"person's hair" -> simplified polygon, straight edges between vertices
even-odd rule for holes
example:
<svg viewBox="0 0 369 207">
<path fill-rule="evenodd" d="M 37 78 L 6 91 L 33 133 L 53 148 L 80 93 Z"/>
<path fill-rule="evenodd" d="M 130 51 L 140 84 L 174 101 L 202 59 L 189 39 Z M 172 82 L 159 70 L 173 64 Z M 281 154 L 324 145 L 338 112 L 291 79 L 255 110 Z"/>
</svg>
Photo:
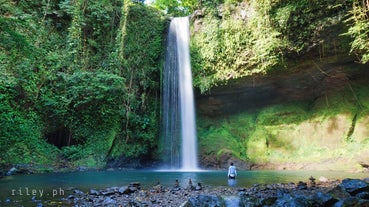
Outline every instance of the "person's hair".
<svg viewBox="0 0 369 207">
<path fill-rule="evenodd" d="M 231 162 L 230 165 L 233 165 L 233 162 Z"/>
</svg>

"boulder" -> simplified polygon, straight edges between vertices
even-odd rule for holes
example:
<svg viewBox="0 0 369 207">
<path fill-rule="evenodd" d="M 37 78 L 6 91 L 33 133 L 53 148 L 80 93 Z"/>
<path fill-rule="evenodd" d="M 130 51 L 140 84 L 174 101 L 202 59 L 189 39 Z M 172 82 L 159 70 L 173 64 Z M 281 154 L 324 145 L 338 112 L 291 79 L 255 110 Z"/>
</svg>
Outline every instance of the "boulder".
<svg viewBox="0 0 369 207">
<path fill-rule="evenodd" d="M 369 184 L 363 181 L 363 180 L 358 179 L 354 179 L 346 178 L 348 179 L 344 179 L 340 185 L 339 183 L 339 187 L 340 187 L 351 195 L 354 196 L 359 193 L 365 192 L 369 192 Z"/>
<path fill-rule="evenodd" d="M 226 206 L 224 201 L 221 197 L 214 195 L 205 195 L 201 194 L 195 197 L 191 197 L 186 205 L 186 207 L 224 207 Z"/>
<path fill-rule="evenodd" d="M 96 196 L 100 194 L 100 192 L 96 190 L 92 189 L 89 191 L 90 196 L 91 195 L 95 195 Z"/>
<path fill-rule="evenodd" d="M 333 207 L 369 207 L 369 201 L 360 199 L 356 197 L 350 197 L 343 199 L 334 204 Z"/>
<path fill-rule="evenodd" d="M 279 197 L 272 206 L 277 207 L 307 207 L 314 206 L 303 196 L 293 196 L 289 194 L 284 194 L 284 196 L 283 197 Z"/>
<path fill-rule="evenodd" d="M 123 186 L 119 188 L 118 191 L 120 194 L 130 194 L 132 192 L 128 186 Z"/>
<path fill-rule="evenodd" d="M 331 206 L 337 202 L 338 200 L 333 197 L 332 195 L 325 193 L 321 192 L 317 192 L 309 199 L 312 200 L 315 205 L 313 206 Z"/>
<path fill-rule="evenodd" d="M 17 174 L 17 170 L 18 172 L 17 168 L 13 167 L 10 169 L 9 170 L 6 174 L 8 176 L 14 175 Z"/>
<path fill-rule="evenodd" d="M 116 201 L 109 197 L 106 197 L 102 203 L 104 206 L 109 205 L 116 204 Z"/>
<path fill-rule="evenodd" d="M 241 198 L 241 202 L 243 206 L 248 207 L 256 207 L 261 206 L 261 205 L 260 201 L 255 197 L 251 196 L 244 195 L 246 196 L 242 196 Z"/>
<path fill-rule="evenodd" d="M 224 199 L 225 205 L 225 206 L 230 207 L 239 207 L 243 206 L 241 204 L 241 200 L 239 196 L 222 196 L 223 201 Z"/>
</svg>

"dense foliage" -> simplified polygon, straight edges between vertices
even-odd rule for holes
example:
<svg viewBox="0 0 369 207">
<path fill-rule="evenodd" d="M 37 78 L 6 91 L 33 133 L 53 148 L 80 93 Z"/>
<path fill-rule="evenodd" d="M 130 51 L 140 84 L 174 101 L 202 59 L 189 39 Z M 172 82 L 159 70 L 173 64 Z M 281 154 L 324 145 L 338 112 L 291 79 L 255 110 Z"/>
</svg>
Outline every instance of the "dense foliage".
<svg viewBox="0 0 369 207">
<path fill-rule="evenodd" d="M 174 16 L 181 16 L 190 15 L 198 6 L 198 1 L 196 0 L 155 0 L 152 5 L 156 8 L 160 10 L 169 15 Z"/>
<path fill-rule="evenodd" d="M 140 1 L 122 0 L 103 0 L 99 1 L 79 0 L 0 0 L 0 163 L 21 163 L 52 164 L 61 159 L 80 165 L 103 166 L 107 159 L 119 157 L 132 158 L 156 158 L 159 133 L 160 105 L 160 77 L 168 16 L 193 15 L 191 53 L 195 86 L 205 93 L 213 87 L 244 76 L 267 73 L 275 69 L 284 68 L 295 59 L 310 53 L 322 57 L 331 53 L 349 53 L 351 42 L 351 54 L 355 54 L 364 63 L 369 61 L 369 41 L 368 5 L 359 0 L 331 0 L 327 1 L 295 0 L 290 1 L 282 0 L 199 0 L 156 0 L 151 8 Z M 345 34 L 333 36 L 326 32 L 329 27 Z M 242 151 L 241 141 L 234 143 Z M 246 159 L 246 153 L 242 152 L 239 158 Z M 251 124 L 252 118 L 244 121 Z"/>
<path fill-rule="evenodd" d="M 350 17 L 351 26 L 348 33 L 355 38 L 352 44 L 352 50 L 362 55 L 364 63 L 367 52 L 368 33 L 367 24 L 367 10 L 357 2 L 338 0 L 324 1 L 311 1 L 307 0 L 301 1 L 266 0 L 264 1 L 229 1 L 211 4 L 195 13 L 193 17 L 193 30 L 191 47 L 194 78 L 194 84 L 204 93 L 214 86 L 226 83 L 230 80 L 255 74 L 265 74 L 275 69 L 286 68 L 288 64 L 305 55 L 309 54 L 316 57 L 323 57 L 332 54 L 343 53 L 348 56 L 350 40 L 340 34 L 348 32 L 343 22 L 345 18 Z M 335 31 L 334 33 L 328 31 Z"/>
<path fill-rule="evenodd" d="M 155 151 L 158 137 L 160 76 L 163 43 L 166 21 L 160 12 L 143 4 L 117 0 L 91 1 L 82 0 L 70 1 L 1 1 L 0 10 L 0 122 L 0 163 L 22 163 L 51 164 L 58 159 L 63 158 L 79 165 L 102 166 L 108 158 L 120 156 L 126 157 L 152 156 Z"/>
<path fill-rule="evenodd" d="M 354 38 L 351 44 L 351 52 L 357 54 L 363 63 L 369 62 L 369 5 L 368 1 L 354 0 L 353 7 L 350 11 L 348 17 L 347 21 L 351 26 L 346 34 Z"/>
</svg>

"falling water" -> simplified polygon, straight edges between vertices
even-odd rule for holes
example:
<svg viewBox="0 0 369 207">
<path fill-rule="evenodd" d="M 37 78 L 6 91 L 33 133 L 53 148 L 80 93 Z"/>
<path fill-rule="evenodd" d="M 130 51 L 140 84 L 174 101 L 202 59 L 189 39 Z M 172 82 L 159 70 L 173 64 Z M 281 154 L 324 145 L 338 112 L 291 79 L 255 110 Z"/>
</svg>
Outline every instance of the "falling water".
<svg viewBox="0 0 369 207">
<path fill-rule="evenodd" d="M 169 167 L 189 171 L 197 170 L 197 147 L 195 119 L 195 112 L 190 59 L 189 50 L 189 17 L 177 17 L 172 19 L 169 29 L 168 35 L 166 57 L 163 75 L 163 107 L 162 111 L 163 121 L 163 151 L 164 161 Z"/>
</svg>

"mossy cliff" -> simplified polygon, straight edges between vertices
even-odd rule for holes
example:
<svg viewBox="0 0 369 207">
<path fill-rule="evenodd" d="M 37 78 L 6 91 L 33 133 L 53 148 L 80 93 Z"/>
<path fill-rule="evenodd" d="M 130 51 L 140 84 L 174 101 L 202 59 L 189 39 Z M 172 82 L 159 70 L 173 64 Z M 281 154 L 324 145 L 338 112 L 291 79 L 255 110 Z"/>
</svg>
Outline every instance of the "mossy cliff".
<svg viewBox="0 0 369 207">
<path fill-rule="evenodd" d="M 320 11 L 322 4 L 311 4 L 303 1 L 298 4 L 292 2 L 275 4 L 270 8 L 260 8 L 254 1 L 250 3 L 223 4 L 210 11 L 208 8 L 197 11 L 193 16 L 192 39 L 192 51 L 195 79 L 195 85 L 198 84 L 197 107 L 197 122 L 201 165 L 210 168 L 225 168 L 232 160 L 242 169 L 291 169 L 362 170 L 369 162 L 369 131 L 367 127 L 369 123 L 369 66 L 356 62 L 356 58 L 350 55 L 350 39 L 343 35 L 347 29 L 343 20 L 347 4 L 341 4 L 337 7 L 328 7 Z M 266 48 L 259 47 L 259 42 L 270 43 Z M 256 59 L 259 51 L 265 55 L 264 59 Z M 259 25 L 258 32 L 250 25 Z M 231 44 L 227 44 L 228 39 L 236 40 Z M 315 18 L 311 11 L 315 11 Z M 226 72 L 229 76 L 220 73 Z"/>
<path fill-rule="evenodd" d="M 199 146 L 202 165 L 208 167 L 224 167 L 231 161 L 236 162 L 241 168 L 306 169 L 358 170 L 363 165 L 368 164 L 369 131 L 367 127 L 369 123 L 369 86 L 369 71 L 364 69 L 364 65 L 342 63 L 323 67 L 325 70 L 314 64 L 308 69 L 303 72 L 294 72 L 255 77 L 245 78 L 229 86 L 216 88 L 208 95 L 199 95 L 197 100 Z"/>
</svg>

